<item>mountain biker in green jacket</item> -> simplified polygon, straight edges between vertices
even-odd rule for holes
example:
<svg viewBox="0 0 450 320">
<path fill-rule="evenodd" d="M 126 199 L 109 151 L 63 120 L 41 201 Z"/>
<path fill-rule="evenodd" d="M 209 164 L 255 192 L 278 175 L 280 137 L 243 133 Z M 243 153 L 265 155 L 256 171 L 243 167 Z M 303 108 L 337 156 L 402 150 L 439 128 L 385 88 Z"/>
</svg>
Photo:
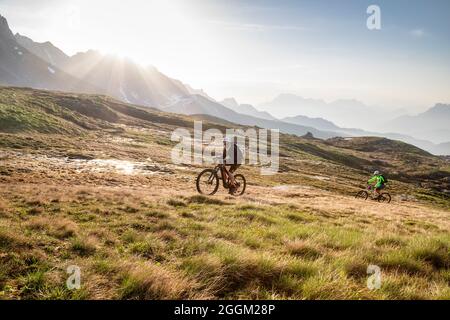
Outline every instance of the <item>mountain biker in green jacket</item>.
<svg viewBox="0 0 450 320">
<path fill-rule="evenodd" d="M 380 197 L 380 192 L 385 186 L 386 181 L 382 174 L 377 170 L 375 172 L 374 170 L 373 176 L 369 179 L 367 183 L 370 185 L 374 183 L 375 182 L 374 190 L 378 197 L 379 195 Z"/>
</svg>

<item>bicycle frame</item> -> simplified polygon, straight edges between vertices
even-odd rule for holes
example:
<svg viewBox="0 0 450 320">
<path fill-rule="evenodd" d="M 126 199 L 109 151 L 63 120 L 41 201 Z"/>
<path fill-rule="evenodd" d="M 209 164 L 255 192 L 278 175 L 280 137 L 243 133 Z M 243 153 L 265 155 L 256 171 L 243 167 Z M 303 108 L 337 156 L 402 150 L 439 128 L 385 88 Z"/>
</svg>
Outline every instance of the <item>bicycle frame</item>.
<svg viewBox="0 0 450 320">
<path fill-rule="evenodd" d="M 225 165 L 222 164 L 218 164 L 214 169 L 214 173 L 216 173 L 220 170 L 221 173 L 220 174 L 222 178 L 223 186 L 224 188 L 228 188 L 228 171 L 225 166 Z M 227 179 L 225 179 L 225 173 L 227 173 Z"/>
</svg>

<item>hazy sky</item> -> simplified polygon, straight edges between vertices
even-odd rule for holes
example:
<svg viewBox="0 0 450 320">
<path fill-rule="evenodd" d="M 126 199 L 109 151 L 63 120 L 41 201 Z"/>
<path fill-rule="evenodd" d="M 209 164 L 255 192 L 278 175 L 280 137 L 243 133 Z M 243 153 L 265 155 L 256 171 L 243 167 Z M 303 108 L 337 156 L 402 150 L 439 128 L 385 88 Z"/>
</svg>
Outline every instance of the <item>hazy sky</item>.
<svg viewBox="0 0 450 320">
<path fill-rule="evenodd" d="M 11 29 L 38 41 L 50 41 L 69 54 L 92 49 L 125 55 L 142 64 L 152 64 L 164 73 L 205 91 L 216 99 L 233 96 L 243 103 L 257 104 L 269 100 L 279 93 L 295 93 L 305 97 L 329 100 L 340 98 L 356 98 L 367 103 L 408 108 L 412 110 L 429 107 L 436 102 L 450 102 L 450 0 L 415 1 L 411 0 L 370 1 L 362 0 L 333 1 L 181 0 L 127 0 L 0 0 L 0 13 L 8 19 Z M 381 9 L 381 30 L 367 30 L 367 6 L 377 4 Z"/>
</svg>

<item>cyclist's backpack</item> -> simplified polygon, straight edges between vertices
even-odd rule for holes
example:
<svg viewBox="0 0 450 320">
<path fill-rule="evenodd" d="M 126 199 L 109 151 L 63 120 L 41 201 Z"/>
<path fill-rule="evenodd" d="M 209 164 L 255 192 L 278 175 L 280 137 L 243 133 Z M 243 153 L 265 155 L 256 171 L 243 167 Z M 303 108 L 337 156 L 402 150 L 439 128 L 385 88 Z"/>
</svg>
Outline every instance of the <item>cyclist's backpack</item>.
<svg viewBox="0 0 450 320">
<path fill-rule="evenodd" d="M 385 184 L 388 183 L 388 179 L 383 175 L 381 175 L 382 179 L 383 179 L 383 183 Z"/>
</svg>

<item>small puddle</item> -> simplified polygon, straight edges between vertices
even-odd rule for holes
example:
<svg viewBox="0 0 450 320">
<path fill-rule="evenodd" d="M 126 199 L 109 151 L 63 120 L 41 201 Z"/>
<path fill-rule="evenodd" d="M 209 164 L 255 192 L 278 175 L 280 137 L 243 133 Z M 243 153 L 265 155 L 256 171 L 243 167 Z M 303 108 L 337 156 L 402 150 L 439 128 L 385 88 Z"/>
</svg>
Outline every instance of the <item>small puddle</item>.
<svg viewBox="0 0 450 320">
<path fill-rule="evenodd" d="M 311 177 L 318 180 L 327 181 L 331 179 L 328 177 L 316 175 Z"/>
<path fill-rule="evenodd" d="M 124 174 L 129 175 L 135 175 L 170 174 L 174 173 L 174 171 L 162 165 L 152 162 L 148 161 L 144 162 L 137 162 L 124 160 L 112 159 L 94 159 L 90 160 L 80 159 L 66 159 L 66 161 L 69 165 L 73 165 L 77 171 L 81 172 L 85 171 L 102 172 L 108 172 L 113 171 Z"/>
<path fill-rule="evenodd" d="M 133 161 L 114 159 L 97 159 L 79 155 L 70 155 L 66 157 L 54 157 L 42 155 L 15 153 L 4 153 L 0 152 L 0 159 L 7 159 L 13 161 L 17 164 L 27 164 L 28 168 L 39 167 L 46 167 L 50 169 L 59 168 L 66 168 L 74 170 L 77 172 L 115 172 L 128 175 L 143 175 L 166 174 L 173 174 L 177 168 L 157 163 L 149 158 L 144 161 Z"/>
<path fill-rule="evenodd" d="M 294 189 L 312 190 L 313 188 L 309 186 L 305 185 L 297 185 L 294 184 L 290 185 L 280 185 L 272 187 L 273 190 L 282 191 L 288 191 Z"/>
<path fill-rule="evenodd" d="M 279 190 L 284 191 L 296 188 L 298 188 L 301 186 L 297 185 L 281 185 L 273 187 L 274 190 Z"/>
</svg>

